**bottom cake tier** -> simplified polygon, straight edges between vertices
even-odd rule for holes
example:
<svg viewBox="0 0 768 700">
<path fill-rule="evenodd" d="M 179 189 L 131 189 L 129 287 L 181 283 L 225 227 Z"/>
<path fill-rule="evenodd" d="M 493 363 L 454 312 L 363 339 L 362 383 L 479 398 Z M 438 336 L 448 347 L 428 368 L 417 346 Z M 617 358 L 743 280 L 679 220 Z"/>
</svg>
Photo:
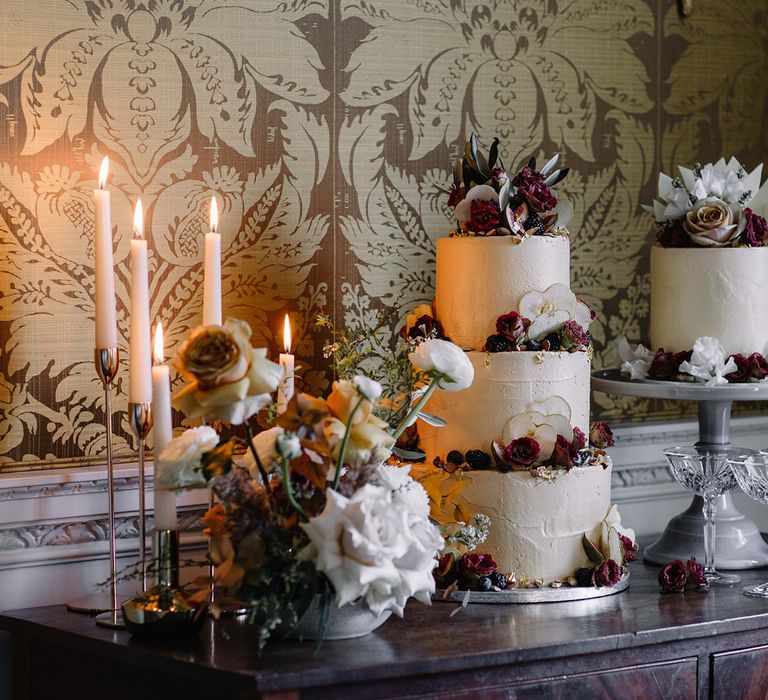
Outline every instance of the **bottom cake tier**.
<svg viewBox="0 0 768 700">
<path fill-rule="evenodd" d="M 588 466 L 561 473 L 551 482 L 525 471 L 502 473 L 495 471 L 472 471 L 465 474 L 466 484 L 457 495 L 457 499 L 471 515 L 481 513 L 487 515 L 491 521 L 488 538 L 478 549 L 493 556 L 501 573 L 514 573 L 517 579 L 543 580 L 544 585 L 573 576 L 577 568 L 591 566 L 582 544 L 584 534 L 594 541 L 600 541 L 601 525 L 611 506 L 611 467 Z"/>
</svg>

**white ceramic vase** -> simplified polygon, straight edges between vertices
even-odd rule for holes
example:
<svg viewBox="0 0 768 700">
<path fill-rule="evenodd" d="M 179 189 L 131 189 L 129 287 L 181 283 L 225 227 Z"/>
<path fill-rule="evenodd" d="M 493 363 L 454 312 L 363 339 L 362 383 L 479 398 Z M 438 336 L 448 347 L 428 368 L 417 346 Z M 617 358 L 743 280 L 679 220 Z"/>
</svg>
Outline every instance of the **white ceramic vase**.
<svg viewBox="0 0 768 700">
<path fill-rule="evenodd" d="M 362 637 L 372 632 L 382 625 L 391 615 L 391 611 L 387 611 L 378 616 L 374 615 L 365 603 L 359 602 L 348 604 L 339 609 L 333 602 L 324 640 L 341 640 Z M 296 627 L 289 636 L 294 639 L 316 640 L 318 635 L 320 611 L 319 596 L 316 596 Z"/>
</svg>

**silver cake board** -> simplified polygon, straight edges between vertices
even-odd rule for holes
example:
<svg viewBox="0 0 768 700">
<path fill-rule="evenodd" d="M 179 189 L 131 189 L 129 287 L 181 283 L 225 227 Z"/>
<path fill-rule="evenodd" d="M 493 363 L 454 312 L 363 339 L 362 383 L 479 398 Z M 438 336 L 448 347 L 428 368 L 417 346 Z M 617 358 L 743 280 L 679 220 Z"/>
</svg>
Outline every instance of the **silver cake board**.
<svg viewBox="0 0 768 700">
<path fill-rule="evenodd" d="M 609 596 L 622 592 L 629 587 L 630 574 L 626 573 L 614 587 L 593 587 L 564 585 L 559 588 L 546 587 L 536 588 L 518 588 L 499 591 L 482 592 L 478 591 L 470 591 L 468 603 L 493 604 L 517 604 L 554 603 L 593 599 Z M 432 601 L 438 601 L 456 603 L 464 603 L 468 590 L 456 590 L 445 596 L 444 590 L 437 590 L 432 597 Z"/>
</svg>

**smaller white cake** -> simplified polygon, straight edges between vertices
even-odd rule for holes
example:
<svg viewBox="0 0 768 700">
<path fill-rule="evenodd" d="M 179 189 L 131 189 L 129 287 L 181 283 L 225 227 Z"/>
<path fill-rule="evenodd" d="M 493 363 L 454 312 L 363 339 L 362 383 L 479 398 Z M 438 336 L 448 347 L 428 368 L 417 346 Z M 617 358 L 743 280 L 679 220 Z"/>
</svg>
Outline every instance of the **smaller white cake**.
<svg viewBox="0 0 768 700">
<path fill-rule="evenodd" d="M 650 340 L 652 349 L 676 352 L 691 349 L 696 339 L 703 336 L 715 337 L 720 341 L 727 356 L 733 354 L 765 353 L 768 346 L 768 248 L 665 248 L 655 245 L 651 250 L 651 301 Z"/>
<path fill-rule="evenodd" d="M 601 525 L 611 506 L 611 469 L 598 466 L 590 466 L 559 473 L 554 481 L 546 481 L 527 472 L 470 471 L 464 477 L 469 483 L 460 490 L 457 500 L 472 513 L 483 513 L 490 517 L 492 525 L 482 550 L 492 552 L 500 571 L 515 574 L 518 578 L 543 579 L 545 585 L 556 579 L 565 580 L 579 568 L 591 566 L 582 546 L 582 536 L 586 533 L 594 543 L 600 541 Z"/>
<path fill-rule="evenodd" d="M 521 298 L 531 290 L 542 291 L 557 283 L 570 285 L 570 245 L 567 236 L 534 236 L 519 242 L 512 236 L 495 237 L 450 237 L 437 239 L 437 258 L 435 308 L 437 316 L 447 337 L 465 350 L 482 350 L 488 336 L 495 333 L 495 321 L 500 316 L 517 309 Z"/>
<path fill-rule="evenodd" d="M 469 352 L 468 356 L 475 370 L 473 385 L 457 393 L 436 391 L 430 401 L 429 411 L 447 421 L 447 425 L 441 428 L 419 423 L 420 447 L 431 459 L 436 456 L 445 456 L 449 450 L 468 451 L 476 448 L 490 453 L 492 441 L 501 441 L 509 419 L 527 412 L 531 404 L 560 396 L 570 407 L 570 426 L 580 428 L 585 435 L 589 434 L 590 360 L 587 352 L 509 352 L 501 353 Z"/>
</svg>

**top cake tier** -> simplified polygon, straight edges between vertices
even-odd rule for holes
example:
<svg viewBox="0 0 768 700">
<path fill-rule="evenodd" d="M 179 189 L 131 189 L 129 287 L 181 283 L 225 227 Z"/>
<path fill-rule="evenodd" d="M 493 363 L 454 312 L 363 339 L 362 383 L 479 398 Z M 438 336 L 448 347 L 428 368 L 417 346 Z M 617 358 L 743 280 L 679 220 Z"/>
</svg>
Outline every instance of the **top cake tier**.
<svg viewBox="0 0 768 700">
<path fill-rule="evenodd" d="M 530 291 L 543 291 L 555 283 L 570 285 L 570 249 L 567 235 L 552 236 L 533 236 L 520 241 L 512 236 L 490 237 L 445 237 L 437 240 L 437 256 L 435 310 L 446 336 L 465 350 L 482 350 L 487 337 L 494 332 L 496 318 L 517 308 L 521 298 Z"/>
</svg>

